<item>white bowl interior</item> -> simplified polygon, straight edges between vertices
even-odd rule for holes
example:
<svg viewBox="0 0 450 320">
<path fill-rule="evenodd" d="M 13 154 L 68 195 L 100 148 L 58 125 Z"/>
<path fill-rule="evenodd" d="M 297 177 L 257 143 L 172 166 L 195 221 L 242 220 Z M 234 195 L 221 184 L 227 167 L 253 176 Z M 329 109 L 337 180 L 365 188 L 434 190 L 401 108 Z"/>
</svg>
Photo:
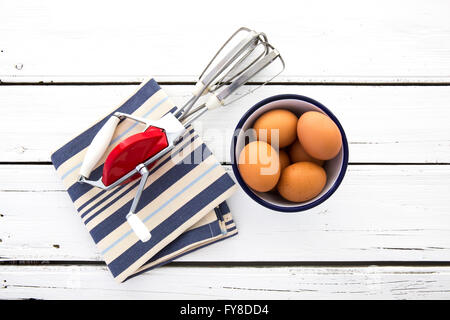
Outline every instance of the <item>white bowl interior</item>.
<svg viewBox="0 0 450 320">
<path fill-rule="evenodd" d="M 253 127 L 254 122 L 263 114 L 274 109 L 287 109 L 299 116 L 308 111 L 316 111 L 324 113 L 320 108 L 310 103 L 301 100 L 293 99 L 284 99 L 271 102 L 259 108 L 246 120 L 238 134 L 235 150 L 236 154 L 236 159 L 239 159 L 240 152 L 245 146 L 245 132 Z M 260 198 L 274 205 L 285 207 L 296 207 L 300 205 L 306 205 L 323 196 L 333 185 L 337 179 L 342 168 L 343 156 L 343 151 L 342 148 L 338 155 L 334 158 L 325 162 L 324 166 L 327 176 L 327 181 L 325 186 L 321 193 L 314 198 L 308 201 L 299 203 L 291 202 L 281 197 L 276 191 L 268 192 L 258 192 L 249 188 L 252 192 Z"/>
</svg>

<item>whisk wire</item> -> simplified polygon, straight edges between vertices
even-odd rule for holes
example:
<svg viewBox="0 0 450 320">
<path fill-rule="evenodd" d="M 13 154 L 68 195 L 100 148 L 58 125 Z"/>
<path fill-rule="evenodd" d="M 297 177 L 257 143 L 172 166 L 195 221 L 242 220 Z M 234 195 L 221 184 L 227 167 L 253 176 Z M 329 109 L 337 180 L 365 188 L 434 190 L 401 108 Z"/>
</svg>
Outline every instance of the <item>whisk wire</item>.
<svg viewBox="0 0 450 320">
<path fill-rule="evenodd" d="M 268 41 L 267 36 L 263 33 L 259 33 L 245 27 L 242 27 L 233 33 L 216 53 L 202 72 L 197 83 L 195 91 L 190 99 L 174 114 L 178 119 L 183 122 L 189 121 L 189 123 L 199 117 L 199 113 L 203 114 L 207 109 L 212 108 L 211 104 L 205 103 L 192 110 L 200 97 L 208 93 L 213 95 L 213 106 L 229 104 L 245 96 L 271 81 L 283 71 L 285 67 L 284 61 L 279 53 Z M 274 61 L 278 58 L 281 60 L 282 67 L 281 71 L 262 84 L 246 93 L 231 101 L 225 101 L 231 94 Z M 241 32 L 246 32 L 247 34 L 244 38 L 221 58 L 219 62 L 211 68 L 213 63 L 232 40 Z M 262 48 L 260 53 L 253 57 L 252 54 L 256 52 L 257 48 Z"/>
</svg>

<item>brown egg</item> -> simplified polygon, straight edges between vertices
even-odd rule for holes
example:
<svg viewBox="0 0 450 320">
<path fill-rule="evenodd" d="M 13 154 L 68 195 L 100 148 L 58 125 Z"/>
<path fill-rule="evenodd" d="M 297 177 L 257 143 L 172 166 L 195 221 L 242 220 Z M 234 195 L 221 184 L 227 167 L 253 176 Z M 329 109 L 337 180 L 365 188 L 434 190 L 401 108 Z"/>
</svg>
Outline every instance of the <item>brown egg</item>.
<svg viewBox="0 0 450 320">
<path fill-rule="evenodd" d="M 294 202 L 302 202 L 310 200 L 317 196 L 323 189 L 326 183 L 327 177 L 324 169 L 315 163 L 309 162 L 297 162 L 287 167 L 282 173 L 277 186 L 277 189 L 281 196 L 287 200 Z"/>
<path fill-rule="evenodd" d="M 241 153 L 240 153 L 238 165 L 240 174 L 247 185 L 251 188 L 257 191 L 264 192 L 269 191 L 275 187 L 280 177 L 280 162 L 278 154 L 270 145 L 263 141 L 254 141 L 245 146 Z"/>
<path fill-rule="evenodd" d="M 294 142 L 297 136 L 296 131 L 298 118 L 295 114 L 288 110 L 282 109 L 275 109 L 265 113 L 257 119 L 253 126 L 256 131 L 257 139 L 263 141 L 267 142 L 276 148 L 283 148 Z M 272 141 L 272 135 L 276 138 L 277 132 L 279 137 L 278 146 L 276 146 L 276 141 Z"/>
<path fill-rule="evenodd" d="M 279 150 L 280 169 L 281 173 L 287 166 L 289 166 L 291 162 L 289 157 L 286 151 L 282 150 Z"/>
<path fill-rule="evenodd" d="M 328 160 L 334 158 L 340 151 L 342 144 L 342 139 L 341 134 L 336 124 L 326 115 L 322 113 L 314 111 L 310 111 L 303 114 L 300 118 L 297 125 L 297 133 L 301 144 L 307 153 L 313 157 L 322 160 Z"/>
<path fill-rule="evenodd" d="M 304 149 L 301 144 L 297 139 L 290 147 L 289 150 L 289 156 L 291 160 L 293 163 L 305 161 L 313 162 L 321 166 L 322 166 L 324 161 L 322 160 L 316 159 L 309 155 Z"/>
</svg>

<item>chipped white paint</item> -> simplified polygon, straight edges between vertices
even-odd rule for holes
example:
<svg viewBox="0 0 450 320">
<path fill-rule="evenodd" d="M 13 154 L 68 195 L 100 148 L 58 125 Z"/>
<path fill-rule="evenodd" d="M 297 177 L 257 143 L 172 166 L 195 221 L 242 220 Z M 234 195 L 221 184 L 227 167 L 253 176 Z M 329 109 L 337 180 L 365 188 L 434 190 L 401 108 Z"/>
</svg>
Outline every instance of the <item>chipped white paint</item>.
<svg viewBox="0 0 450 320">
<path fill-rule="evenodd" d="M 305 267 L 234 267 L 230 268 L 218 267 L 163 267 L 141 275 L 122 284 L 115 283 L 105 267 L 99 266 L 0 266 L 0 298 L 75 299 L 82 297 L 86 299 L 450 299 L 450 267 L 444 267 Z"/>
<path fill-rule="evenodd" d="M 450 261 L 450 165 L 432 165 L 436 163 L 450 163 L 450 92 L 447 86 L 401 86 L 405 84 L 450 84 L 450 26 L 448 18 L 450 2 L 445 0 L 425 1 L 418 0 L 362 2 L 356 0 L 336 1 L 281 1 L 269 6 L 259 3 L 258 13 L 254 14 L 252 3 L 233 0 L 220 7 L 226 19 L 217 22 L 206 10 L 218 10 L 208 5 L 196 4 L 203 10 L 192 11 L 190 2 L 144 2 L 132 0 L 122 3 L 82 1 L 0 1 L 0 82 L 52 83 L 137 82 L 151 74 L 159 81 L 174 82 L 193 81 L 221 42 L 236 28 L 244 24 L 266 32 L 287 61 L 287 70 L 277 79 L 280 84 L 265 87 L 230 107 L 225 117 L 218 110 L 203 117 L 196 125 L 220 161 L 229 162 L 229 146 L 231 133 L 242 114 L 257 101 L 274 94 L 293 93 L 309 96 L 328 106 L 342 122 L 350 142 L 350 160 L 364 165 L 351 165 L 342 186 L 334 196 L 319 207 L 301 214 L 283 215 L 268 211 L 257 205 L 240 190 L 229 202 L 240 232 L 238 236 L 183 257 L 183 261 L 208 262 L 208 267 L 169 266 L 154 270 L 119 286 L 114 282 L 105 267 L 98 265 L 36 266 L 0 265 L 0 298 L 165 298 L 169 299 L 188 298 L 337 298 L 450 299 L 450 267 L 269 267 L 220 267 L 220 262 L 327 261 Z M 49 160 L 50 152 L 128 96 L 137 85 L 39 86 L 0 86 L 0 162 L 25 162 L 21 165 L 0 164 L 0 261 L 28 260 L 99 261 L 100 257 L 50 164 L 25 164 Z M 171 84 L 163 86 L 178 105 L 185 101 L 192 86 Z M 359 83 L 392 84 L 396 86 L 354 86 Z M 255 80 L 261 80 L 274 71 L 269 70 Z M 298 85 L 298 83 L 323 83 L 327 85 Z M 406 166 L 394 163 L 419 163 Z M 108 14 L 97 14 L 106 8 Z"/>
</svg>

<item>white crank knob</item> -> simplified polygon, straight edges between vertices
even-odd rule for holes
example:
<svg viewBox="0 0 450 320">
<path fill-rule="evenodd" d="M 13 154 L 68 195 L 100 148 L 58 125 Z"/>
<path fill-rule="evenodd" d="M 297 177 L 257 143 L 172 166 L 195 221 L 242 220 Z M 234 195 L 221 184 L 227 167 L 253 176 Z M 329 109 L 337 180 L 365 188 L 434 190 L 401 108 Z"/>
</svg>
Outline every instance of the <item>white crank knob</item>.
<svg viewBox="0 0 450 320">
<path fill-rule="evenodd" d="M 132 229 L 141 241 L 145 242 L 151 239 L 151 235 L 149 231 L 145 225 L 136 214 L 128 214 L 126 218 Z"/>
</svg>

